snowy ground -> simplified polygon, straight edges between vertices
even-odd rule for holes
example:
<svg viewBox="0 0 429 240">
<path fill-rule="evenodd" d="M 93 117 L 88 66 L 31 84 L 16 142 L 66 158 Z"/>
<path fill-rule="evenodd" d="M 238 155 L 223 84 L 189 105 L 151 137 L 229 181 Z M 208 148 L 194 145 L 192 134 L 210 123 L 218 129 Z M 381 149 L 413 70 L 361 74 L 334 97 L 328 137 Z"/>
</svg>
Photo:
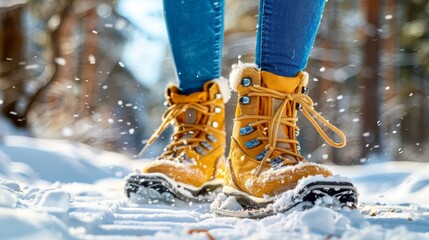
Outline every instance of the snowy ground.
<svg viewBox="0 0 429 240">
<path fill-rule="evenodd" d="M 352 179 L 360 191 L 360 207 L 356 210 L 345 209 L 336 211 L 326 208 L 318 207 L 302 212 L 295 212 L 288 215 L 280 214 L 260 220 L 215 217 L 208 212 L 209 204 L 182 203 L 178 206 L 154 205 L 137 205 L 127 201 L 123 193 L 123 177 L 137 167 L 141 167 L 145 162 L 132 161 L 118 154 L 98 151 L 81 144 L 58 141 L 34 139 L 21 136 L 9 136 L 0 141 L 0 239 L 174 239 L 265 239 L 429 239 L 429 163 L 388 162 L 363 166 L 346 167 L 330 166 L 334 171 Z"/>
</svg>

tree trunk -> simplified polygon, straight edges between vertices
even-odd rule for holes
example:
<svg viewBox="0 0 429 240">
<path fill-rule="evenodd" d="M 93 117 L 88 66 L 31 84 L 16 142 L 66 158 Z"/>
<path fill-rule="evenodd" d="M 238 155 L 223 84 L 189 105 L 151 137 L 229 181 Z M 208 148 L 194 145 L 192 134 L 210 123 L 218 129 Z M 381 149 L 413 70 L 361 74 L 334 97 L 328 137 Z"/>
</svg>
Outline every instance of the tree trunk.
<svg viewBox="0 0 429 240">
<path fill-rule="evenodd" d="M 361 153 L 363 158 L 368 158 L 370 153 L 375 153 L 377 154 L 381 152 L 381 137 L 377 122 L 380 120 L 379 116 L 379 112 L 381 100 L 379 95 L 380 71 L 380 55 L 381 45 L 380 26 L 381 0 L 365 0 L 363 3 L 364 11 L 367 23 L 365 27 L 366 39 L 363 49 L 363 59 L 361 75 L 361 84 L 363 88 L 362 97 L 363 95 L 362 115 L 363 123 L 362 130 Z M 374 146 L 379 146 L 378 148 L 374 148 Z"/>
<path fill-rule="evenodd" d="M 5 12 L 1 22 L 0 51 L 0 88 L 2 100 L 1 109 L 4 115 L 10 119 L 17 127 L 26 127 L 25 116 L 18 106 L 20 97 L 24 97 L 23 83 L 26 78 L 26 70 L 19 63 L 24 60 L 24 43 L 24 33 L 22 21 L 23 6 L 17 6 Z"/>
</svg>

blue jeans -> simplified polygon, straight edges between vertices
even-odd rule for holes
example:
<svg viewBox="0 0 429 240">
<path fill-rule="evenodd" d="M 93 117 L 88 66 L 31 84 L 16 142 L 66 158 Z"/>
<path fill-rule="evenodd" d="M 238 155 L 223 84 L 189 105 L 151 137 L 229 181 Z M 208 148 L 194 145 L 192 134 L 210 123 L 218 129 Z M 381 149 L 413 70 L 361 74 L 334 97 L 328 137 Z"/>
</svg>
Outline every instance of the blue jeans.
<svg viewBox="0 0 429 240">
<path fill-rule="evenodd" d="M 164 0 L 164 8 L 167 28 L 174 60 L 179 81 L 179 88 L 186 94 L 201 90 L 203 85 L 207 81 L 220 77 L 223 39 L 223 24 L 224 0 Z M 325 0 L 260 0 L 258 20 L 258 26 L 255 56 L 255 62 L 261 69 L 278 75 L 292 77 L 305 68 L 307 64 L 308 57 L 312 48 L 324 8 Z"/>
</svg>

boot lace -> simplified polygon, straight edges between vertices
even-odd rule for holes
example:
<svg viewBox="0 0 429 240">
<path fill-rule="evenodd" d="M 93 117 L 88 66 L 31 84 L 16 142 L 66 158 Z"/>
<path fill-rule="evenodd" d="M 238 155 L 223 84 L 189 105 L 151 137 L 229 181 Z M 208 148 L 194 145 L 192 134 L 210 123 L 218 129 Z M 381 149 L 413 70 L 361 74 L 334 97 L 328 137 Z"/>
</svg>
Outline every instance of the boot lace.
<svg viewBox="0 0 429 240">
<path fill-rule="evenodd" d="M 267 126 L 264 136 L 257 137 L 257 140 L 267 142 L 264 151 L 264 156 L 260 162 L 256 175 L 260 174 L 264 163 L 271 161 L 270 157 L 274 151 L 278 151 L 282 156 L 286 155 L 293 156 L 295 159 L 281 158 L 282 163 L 287 164 L 295 164 L 300 161 L 304 161 L 304 157 L 300 155 L 297 149 L 299 142 L 294 138 L 278 138 L 278 130 L 281 125 L 284 125 L 289 131 L 299 131 L 300 129 L 296 125 L 298 118 L 296 117 L 291 117 L 296 109 L 293 108 L 294 102 L 300 105 L 303 114 L 307 118 L 317 131 L 328 144 L 334 147 L 340 148 L 346 145 L 346 138 L 343 132 L 320 115 L 313 107 L 314 104 L 311 98 L 305 94 L 301 93 L 282 93 L 278 91 L 255 85 L 253 86 L 249 86 L 247 91 L 243 93 L 249 97 L 253 96 L 280 99 L 281 103 L 272 116 L 256 115 L 245 115 L 235 119 L 235 121 L 250 120 L 254 120 L 248 125 L 252 127 Z M 340 141 L 336 142 L 326 134 L 319 122 L 321 123 L 340 137 Z M 287 144 L 293 148 L 286 149 L 277 147 L 277 143 L 289 143 Z M 285 111 L 291 112 L 290 116 L 285 116 Z"/>
<path fill-rule="evenodd" d="M 217 129 L 209 124 L 204 124 L 200 119 L 198 123 L 187 123 L 178 120 L 179 115 L 186 114 L 186 110 L 192 109 L 208 117 L 217 113 L 213 112 L 209 112 L 209 108 L 215 103 L 215 99 L 207 101 L 201 102 L 175 103 L 171 104 L 164 113 L 161 119 L 161 124 L 148 140 L 147 143 L 137 156 L 142 157 L 144 153 L 155 141 L 159 136 L 169 125 L 175 121 L 173 134 L 171 137 L 171 142 L 166 146 L 164 152 L 157 158 L 162 159 L 177 160 L 177 155 L 186 158 L 188 157 L 182 153 L 189 146 L 198 148 L 199 144 L 206 141 L 202 136 L 206 136 L 211 141 L 215 141 L 216 139 L 211 138 L 212 134 L 210 133 L 215 133 L 225 135 L 225 131 Z M 202 151 L 198 153 L 204 155 Z"/>
</svg>

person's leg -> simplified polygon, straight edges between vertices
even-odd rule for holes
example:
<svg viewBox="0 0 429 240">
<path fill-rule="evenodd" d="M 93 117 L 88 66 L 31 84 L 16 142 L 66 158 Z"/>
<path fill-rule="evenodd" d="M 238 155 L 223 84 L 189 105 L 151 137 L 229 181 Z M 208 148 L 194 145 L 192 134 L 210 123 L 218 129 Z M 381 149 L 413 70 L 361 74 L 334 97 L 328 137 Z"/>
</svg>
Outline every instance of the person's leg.
<svg viewBox="0 0 429 240">
<path fill-rule="evenodd" d="M 306 67 L 309 55 L 314 42 L 326 0 L 260 0 L 257 39 L 255 58 L 255 62 L 263 71 L 267 71 L 281 76 L 294 77 L 300 71 Z"/>
<path fill-rule="evenodd" d="M 346 206 L 357 203 L 357 192 L 349 180 L 338 178 L 332 179 L 332 172 L 323 165 L 308 162 L 300 153 L 300 145 L 297 139 L 299 128 L 297 124 L 299 110 L 307 118 L 321 136 L 333 147 L 343 147 L 346 143 L 346 138 L 343 132 L 324 119 L 313 107 L 313 102 L 308 95 L 308 74 L 302 71 L 305 67 L 319 24 L 325 0 L 261 0 L 256 55 L 256 64 L 250 63 L 246 64 L 240 63 L 234 66 L 230 76 L 231 87 L 238 93 L 236 109 L 223 193 L 212 205 L 212 210 L 221 215 L 258 218 L 304 205 L 306 207 L 319 201 L 323 202 L 320 198 L 328 196 L 338 200 L 335 204 Z M 278 197 L 288 191 L 287 201 L 272 205 L 276 208 L 258 209 L 267 207 L 277 199 L 284 199 L 284 196 Z M 229 201 L 238 202 L 245 211 L 237 211 L 237 205 L 222 204 Z M 339 140 L 335 141 L 324 130 L 328 129 L 339 136 Z"/>
<path fill-rule="evenodd" d="M 177 199 L 193 202 L 210 201 L 214 199 L 216 190 L 223 187 L 226 138 L 225 127 L 225 104 L 228 100 L 230 94 L 227 80 L 220 77 L 221 71 L 221 57 L 223 34 L 223 0 L 164 0 L 165 15 L 173 54 L 179 79 L 179 86 L 171 85 L 167 88 L 166 97 L 167 108 L 161 120 L 160 126 L 149 139 L 139 155 L 141 156 L 155 141 L 166 128 L 173 124 L 173 133 L 170 141 L 156 160 L 146 165 L 139 173 L 130 175 L 127 179 L 125 188 L 128 197 L 132 200 L 138 202 L 151 202 L 164 201 L 172 203 Z"/>
<path fill-rule="evenodd" d="M 201 91 L 205 82 L 220 77 L 221 71 L 221 60 L 223 40 L 223 22 L 224 0 L 164 0 L 164 7 L 166 23 L 171 47 L 179 81 L 179 88 L 183 93 L 188 94 L 197 91 Z"/>
</svg>

